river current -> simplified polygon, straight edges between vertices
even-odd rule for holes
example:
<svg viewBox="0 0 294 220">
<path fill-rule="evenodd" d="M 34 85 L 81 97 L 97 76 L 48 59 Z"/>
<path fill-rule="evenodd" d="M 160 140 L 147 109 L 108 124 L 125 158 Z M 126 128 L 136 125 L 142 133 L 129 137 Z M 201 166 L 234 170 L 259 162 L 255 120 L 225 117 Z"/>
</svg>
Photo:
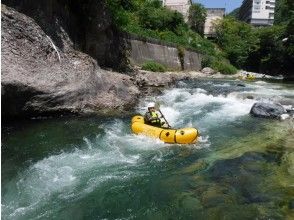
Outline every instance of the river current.
<svg viewBox="0 0 294 220">
<path fill-rule="evenodd" d="M 293 120 L 280 121 L 250 117 L 249 112 L 255 101 L 277 101 L 283 104 L 294 103 L 294 85 L 276 82 L 262 81 L 247 82 L 234 80 L 218 80 L 181 81 L 173 88 L 165 90 L 161 96 L 147 97 L 140 102 L 134 114 L 139 113 L 144 114 L 147 103 L 153 101 L 160 103 L 161 110 L 172 127 L 197 127 L 201 135 L 197 144 L 187 145 L 168 144 L 143 136 L 133 135 L 130 130 L 130 117 L 112 118 L 83 118 L 33 119 L 29 121 L 2 127 L 2 181 L 1 185 L 2 199 L 2 219 L 189 219 L 294 219 L 294 133 Z"/>
</svg>

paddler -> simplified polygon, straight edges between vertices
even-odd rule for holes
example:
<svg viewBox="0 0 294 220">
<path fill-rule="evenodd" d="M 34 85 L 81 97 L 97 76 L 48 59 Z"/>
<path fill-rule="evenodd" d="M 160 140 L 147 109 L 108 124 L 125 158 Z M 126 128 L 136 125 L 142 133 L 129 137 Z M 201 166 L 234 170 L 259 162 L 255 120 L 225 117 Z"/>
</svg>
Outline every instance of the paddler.
<svg viewBox="0 0 294 220">
<path fill-rule="evenodd" d="M 153 102 L 152 102 L 147 105 L 147 107 L 148 111 L 146 112 L 144 117 L 145 123 L 150 125 L 158 127 L 162 127 L 166 128 L 169 127 L 166 123 L 162 114 L 161 113 L 156 111 L 155 107 L 155 103 Z"/>
</svg>

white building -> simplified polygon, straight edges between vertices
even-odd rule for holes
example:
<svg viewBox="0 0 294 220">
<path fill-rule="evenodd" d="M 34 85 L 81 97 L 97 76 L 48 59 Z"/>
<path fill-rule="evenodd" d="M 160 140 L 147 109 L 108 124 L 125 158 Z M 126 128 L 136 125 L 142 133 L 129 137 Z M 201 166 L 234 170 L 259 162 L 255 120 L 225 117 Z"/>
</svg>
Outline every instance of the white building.
<svg viewBox="0 0 294 220">
<path fill-rule="evenodd" d="M 223 19 L 223 18 L 225 14 L 225 8 L 206 8 L 207 14 L 207 15 L 204 27 L 204 36 L 208 38 L 212 38 L 215 37 L 216 32 L 215 28 L 215 24 L 217 21 L 218 20 Z"/>
<path fill-rule="evenodd" d="M 181 13 L 184 17 L 187 22 L 188 19 L 189 9 L 192 4 L 192 0 L 162 0 L 163 4 L 163 5 L 172 10 L 175 10 Z"/>
<path fill-rule="evenodd" d="M 274 21 L 275 1 L 276 0 L 244 0 L 240 9 L 239 14 L 239 19 L 255 26 L 265 26 L 272 25 Z"/>
</svg>

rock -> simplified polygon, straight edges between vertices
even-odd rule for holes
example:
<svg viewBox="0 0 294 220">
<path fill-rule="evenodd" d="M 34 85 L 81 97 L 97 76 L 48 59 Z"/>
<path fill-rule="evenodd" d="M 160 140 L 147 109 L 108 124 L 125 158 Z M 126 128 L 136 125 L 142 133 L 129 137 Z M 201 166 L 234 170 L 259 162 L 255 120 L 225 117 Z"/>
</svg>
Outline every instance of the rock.
<svg viewBox="0 0 294 220">
<path fill-rule="evenodd" d="M 85 53 L 75 50 L 72 40 L 61 26 L 57 32 L 61 41 L 57 42 L 47 35 L 35 20 L 4 5 L 1 6 L 2 17 L 2 40 L 1 44 L 2 48 L 2 64 L 1 68 L 2 74 L 2 115 L 4 119 L 19 117 L 29 117 L 43 115 L 60 115 L 65 113 L 74 114 L 120 114 L 128 110 L 136 104 L 140 92 L 133 82 L 131 76 L 103 70 L 98 66 L 97 61 Z"/>
<path fill-rule="evenodd" d="M 161 73 L 146 71 L 138 70 L 133 78 L 136 85 L 139 87 L 140 91 L 144 93 L 144 95 L 149 95 L 154 94 L 158 95 L 162 94 L 162 90 L 172 85 L 177 81 L 181 79 L 181 78 L 176 76 L 176 74 L 166 73 Z"/>
<path fill-rule="evenodd" d="M 250 114 L 256 117 L 271 118 L 279 118 L 282 114 L 286 113 L 286 111 L 283 106 L 277 103 L 270 103 L 258 102 L 254 104 L 250 111 Z"/>
<path fill-rule="evenodd" d="M 241 83 L 237 84 L 237 86 L 242 87 L 246 87 L 245 84 L 239 84 Z"/>
<path fill-rule="evenodd" d="M 251 95 L 249 95 L 245 98 L 249 99 L 253 99 L 255 98 Z"/>
<path fill-rule="evenodd" d="M 216 71 L 209 67 L 206 67 L 202 69 L 201 72 L 208 75 L 211 75 L 216 73 Z"/>
<path fill-rule="evenodd" d="M 65 49 L 69 45 L 77 50 L 88 54 L 96 60 L 101 67 L 108 67 L 115 70 L 122 70 L 126 69 L 128 64 L 127 53 L 128 53 L 127 49 L 128 45 L 123 36 L 117 29 L 113 23 L 110 14 L 107 9 L 107 4 L 106 0 L 95 1 L 85 0 L 77 0 L 73 1 L 69 0 L 58 1 L 60 0 L 40 1 L 28 0 L 24 1 L 14 0 L 3 0 L 2 3 L 33 19 L 37 24 L 52 40 L 58 49 Z M 20 28 L 24 28 L 21 23 L 14 23 L 14 25 Z M 29 29 L 23 34 L 30 34 Z M 30 26 L 31 31 L 35 30 L 31 27 Z M 13 17 L 10 21 L 14 21 Z M 31 35 L 27 35 L 28 39 Z M 16 14 L 10 14 L 13 16 Z"/>
</svg>

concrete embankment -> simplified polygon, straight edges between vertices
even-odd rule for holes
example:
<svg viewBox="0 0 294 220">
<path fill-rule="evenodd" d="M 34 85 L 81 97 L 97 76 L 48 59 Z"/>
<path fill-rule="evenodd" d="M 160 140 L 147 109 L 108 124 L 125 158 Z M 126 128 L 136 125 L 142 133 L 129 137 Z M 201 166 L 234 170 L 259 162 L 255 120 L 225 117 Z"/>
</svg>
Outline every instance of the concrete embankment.
<svg viewBox="0 0 294 220">
<path fill-rule="evenodd" d="M 129 44 L 129 48 L 130 52 L 129 57 L 131 64 L 136 65 L 141 65 L 145 62 L 151 60 L 162 64 L 170 69 L 177 70 L 201 70 L 201 66 L 202 54 L 195 51 L 189 50 L 184 50 L 186 49 L 177 47 L 175 44 L 163 42 L 156 39 L 152 39 L 140 37 L 135 35 L 127 34 L 126 33 L 125 38 Z"/>
</svg>

